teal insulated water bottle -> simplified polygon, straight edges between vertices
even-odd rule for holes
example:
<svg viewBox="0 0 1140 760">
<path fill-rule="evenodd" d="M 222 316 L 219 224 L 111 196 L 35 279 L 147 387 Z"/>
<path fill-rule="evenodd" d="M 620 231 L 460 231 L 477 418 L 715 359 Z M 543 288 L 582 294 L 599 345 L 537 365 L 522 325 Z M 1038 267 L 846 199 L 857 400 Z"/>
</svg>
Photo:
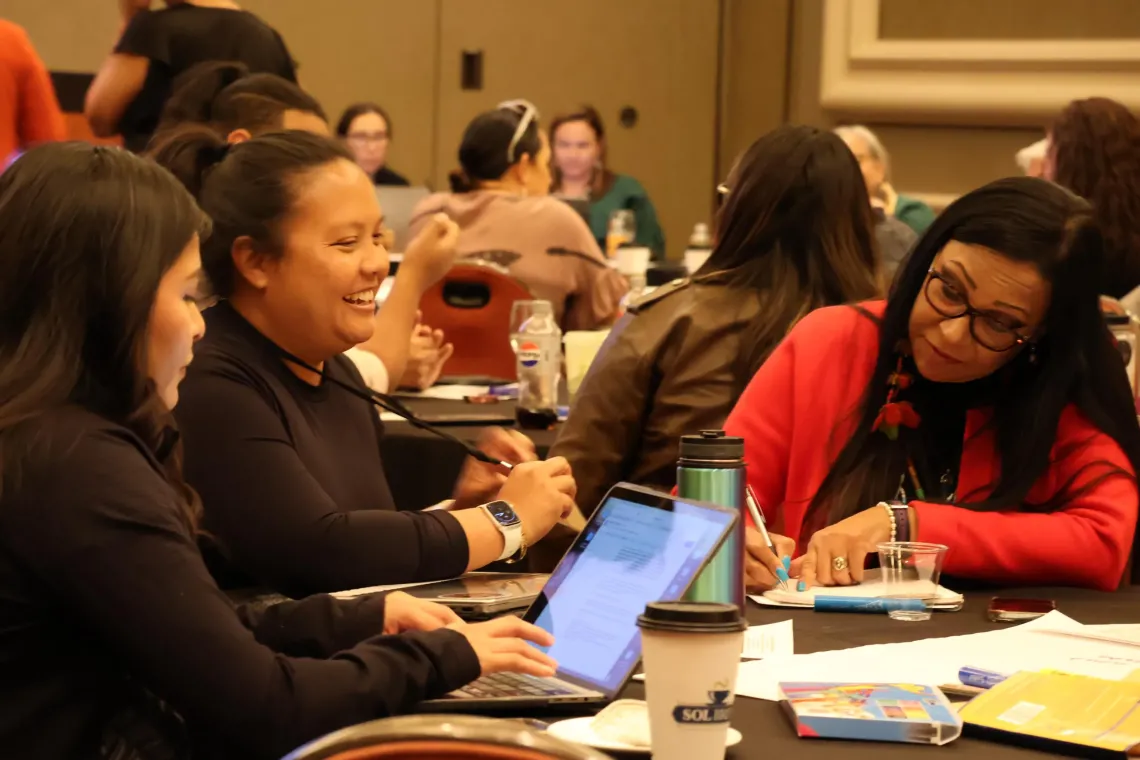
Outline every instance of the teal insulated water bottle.
<svg viewBox="0 0 1140 760">
<path fill-rule="evenodd" d="M 694 583 L 686 597 L 688 601 L 734 603 L 744 612 L 745 605 L 744 560 L 744 519 L 746 475 L 744 461 L 744 442 L 742 438 L 726 436 L 724 430 L 703 431 L 698 435 L 686 435 L 681 438 L 678 468 L 678 492 L 681 497 L 711 503 L 736 509 L 740 515 L 735 528 Z"/>
</svg>

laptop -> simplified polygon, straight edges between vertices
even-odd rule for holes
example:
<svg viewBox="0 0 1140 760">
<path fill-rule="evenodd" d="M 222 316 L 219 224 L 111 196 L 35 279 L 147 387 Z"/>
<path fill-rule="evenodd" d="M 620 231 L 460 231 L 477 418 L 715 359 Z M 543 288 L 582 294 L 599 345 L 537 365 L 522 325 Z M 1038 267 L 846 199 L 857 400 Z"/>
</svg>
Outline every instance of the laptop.
<svg viewBox="0 0 1140 760">
<path fill-rule="evenodd" d="M 513 611 L 526 609 L 540 593 L 550 576 L 543 573 L 474 573 L 455 579 L 435 582 L 401 589 L 411 596 L 449 606 L 464 620 L 483 620 Z"/>
<path fill-rule="evenodd" d="M 514 673 L 487 675 L 439 699 L 422 702 L 418 709 L 426 711 L 502 710 L 579 703 L 608 703 L 623 689 L 641 658 L 641 640 L 637 620 L 648 602 L 681 599 L 737 522 L 736 511 L 723 507 L 687 500 L 632 485 L 620 483 L 609 491 L 523 618 L 555 635 L 555 645 L 543 649 L 560 663 L 556 675 L 545 679 Z"/>
<path fill-rule="evenodd" d="M 376 195 L 385 219 L 385 225 L 393 230 L 396 239 L 390 251 L 402 253 L 410 241 L 409 228 L 415 207 L 421 200 L 429 195 L 430 191 L 424 187 L 388 186 L 381 185 L 375 187 Z"/>
</svg>

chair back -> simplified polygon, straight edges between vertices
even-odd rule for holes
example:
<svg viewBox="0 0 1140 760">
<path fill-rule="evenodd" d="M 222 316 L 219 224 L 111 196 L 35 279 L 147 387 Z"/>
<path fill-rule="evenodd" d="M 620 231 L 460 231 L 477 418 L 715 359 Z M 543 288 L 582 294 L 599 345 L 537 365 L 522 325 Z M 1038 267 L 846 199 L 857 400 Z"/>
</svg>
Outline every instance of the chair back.
<svg viewBox="0 0 1140 760">
<path fill-rule="evenodd" d="M 525 285 L 500 269 L 482 264 L 463 263 L 453 267 L 443 279 L 423 295 L 420 305 L 424 323 L 444 332 L 446 340 L 454 345 L 454 353 L 441 371 L 444 376 L 484 376 L 512 380 L 516 379 L 516 361 L 509 335 L 512 306 L 517 300 L 531 300 L 533 296 Z"/>
<path fill-rule="evenodd" d="M 545 732 L 534 729 L 519 721 L 470 716 L 421 714 L 371 721 L 332 733 L 292 752 L 282 760 L 606 760 L 607 756 L 593 749 L 559 739 Z"/>
</svg>

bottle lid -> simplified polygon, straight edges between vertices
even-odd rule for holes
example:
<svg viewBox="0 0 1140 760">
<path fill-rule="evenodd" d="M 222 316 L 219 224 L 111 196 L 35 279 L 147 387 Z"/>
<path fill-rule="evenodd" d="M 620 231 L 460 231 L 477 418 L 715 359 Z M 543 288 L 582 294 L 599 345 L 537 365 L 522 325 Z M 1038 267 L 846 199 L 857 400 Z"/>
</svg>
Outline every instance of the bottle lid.
<svg viewBox="0 0 1140 760">
<path fill-rule="evenodd" d="M 747 628 L 747 623 L 736 605 L 716 602 L 652 602 L 646 605 L 644 612 L 638 619 L 638 626 L 643 629 L 661 631 L 685 633 L 733 633 L 743 631 Z"/>
<path fill-rule="evenodd" d="M 706 430 L 697 435 L 686 435 L 681 437 L 680 448 L 680 456 L 682 460 L 715 461 L 727 460 L 737 462 L 744 458 L 744 442 L 743 438 L 726 435 L 724 430 Z"/>
</svg>

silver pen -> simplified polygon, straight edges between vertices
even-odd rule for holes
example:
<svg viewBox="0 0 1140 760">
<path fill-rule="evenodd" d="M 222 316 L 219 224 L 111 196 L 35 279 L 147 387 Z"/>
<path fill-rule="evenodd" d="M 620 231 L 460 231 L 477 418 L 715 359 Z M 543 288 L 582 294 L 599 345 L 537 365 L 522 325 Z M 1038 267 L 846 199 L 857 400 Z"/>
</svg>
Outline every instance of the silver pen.
<svg viewBox="0 0 1140 760">
<path fill-rule="evenodd" d="M 751 486 L 746 486 L 746 505 L 757 529 L 760 533 L 763 540 L 774 556 L 780 559 L 769 534 L 767 530 L 765 521 Z M 789 578 L 781 563 L 777 571 L 777 579 L 781 590 L 787 590 Z"/>
</svg>

